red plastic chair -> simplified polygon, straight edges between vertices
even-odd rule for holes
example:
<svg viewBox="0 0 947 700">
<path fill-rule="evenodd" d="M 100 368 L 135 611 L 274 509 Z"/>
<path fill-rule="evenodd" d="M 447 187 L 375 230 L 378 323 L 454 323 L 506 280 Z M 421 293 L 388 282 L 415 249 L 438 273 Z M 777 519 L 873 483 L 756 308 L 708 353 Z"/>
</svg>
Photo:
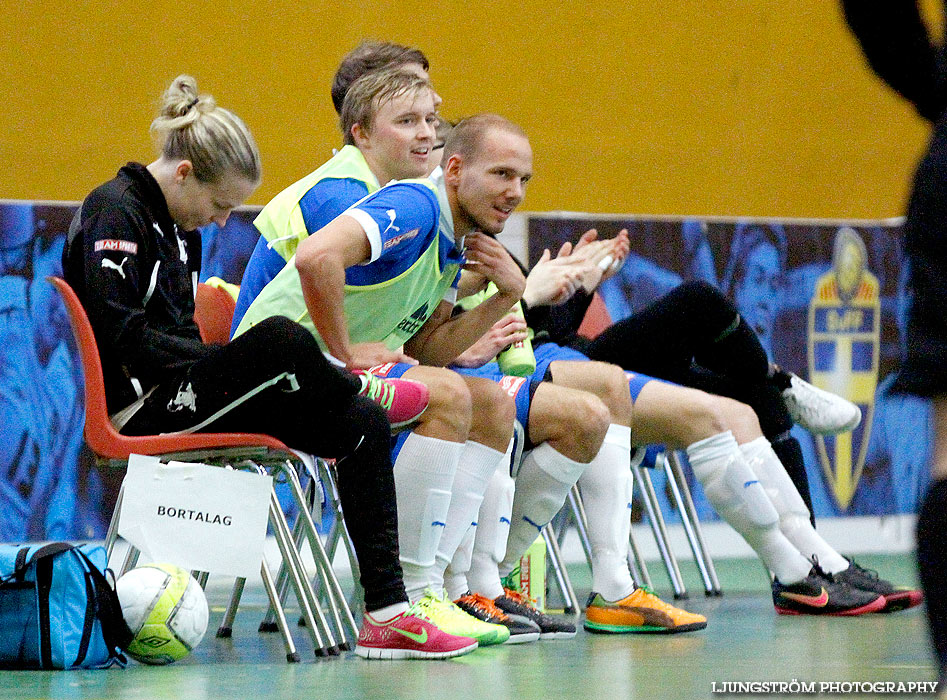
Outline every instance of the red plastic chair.
<svg viewBox="0 0 947 700">
<path fill-rule="evenodd" d="M 232 296 L 224 289 L 199 282 L 195 299 L 195 311 L 194 318 L 199 328 L 202 340 L 208 344 L 225 344 L 229 342 L 231 325 L 235 309 L 235 302 Z"/>
<path fill-rule="evenodd" d="M 578 334 L 588 339 L 593 339 L 612 324 L 612 319 L 603 299 L 597 291 L 593 297 L 581 324 L 578 330 Z"/>
<path fill-rule="evenodd" d="M 279 440 L 268 435 L 248 433 L 212 433 L 168 434 L 145 436 L 128 436 L 120 434 L 111 424 L 106 406 L 103 374 L 96 340 L 86 313 L 73 289 L 60 277 L 48 277 L 49 281 L 54 285 L 62 297 L 69 315 L 85 378 L 85 391 L 86 413 L 84 433 L 87 444 L 101 458 L 126 460 L 130 454 L 158 455 L 175 454 L 192 450 L 210 450 L 228 447 L 263 447 L 284 452 L 288 457 L 296 458 L 291 450 Z"/>
<path fill-rule="evenodd" d="M 165 458 L 223 464 L 249 464 L 258 470 L 274 466 L 283 471 L 294 490 L 294 498 L 302 511 L 306 509 L 306 503 L 294 471 L 287 465 L 302 458 L 276 438 L 265 434 L 245 433 L 173 433 L 144 436 L 128 436 L 120 434 L 111 423 L 106 406 L 103 374 L 96 340 L 86 313 L 73 289 L 60 277 L 48 277 L 64 301 L 78 348 L 85 379 L 86 414 L 84 428 L 85 441 L 102 462 L 125 464 L 132 453 Z M 306 620 L 318 657 L 348 649 L 343 626 L 358 633 L 310 517 L 306 534 L 318 565 L 325 574 L 325 582 L 333 589 L 329 606 L 343 643 L 337 644 L 312 590 L 305 581 L 305 572 L 291 533 L 274 494 L 270 520 L 276 532 L 284 562 L 291 571 L 292 584 L 303 608 L 308 608 Z M 278 601 L 280 596 L 264 562 L 260 570 L 273 608 L 278 611 L 279 625 L 290 661 L 300 660 Z M 106 541 L 110 552 L 121 503 L 120 495 Z M 228 610 L 227 619 L 232 623 L 238 596 Z M 230 636 L 219 631 L 218 636 Z M 304 596 L 308 604 L 301 603 Z"/>
</svg>

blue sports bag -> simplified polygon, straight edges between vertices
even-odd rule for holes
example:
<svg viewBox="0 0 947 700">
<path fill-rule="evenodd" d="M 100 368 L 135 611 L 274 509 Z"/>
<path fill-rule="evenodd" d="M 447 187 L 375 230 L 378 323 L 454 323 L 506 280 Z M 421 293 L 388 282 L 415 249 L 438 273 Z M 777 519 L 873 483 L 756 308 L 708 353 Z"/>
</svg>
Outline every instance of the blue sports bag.
<svg viewBox="0 0 947 700">
<path fill-rule="evenodd" d="M 77 546 L 66 543 L 52 543 L 44 545 L 0 545 L 0 667 L 22 669 L 104 668 L 116 663 L 123 666 L 127 662 L 122 652 L 133 636 L 124 621 L 114 586 L 105 576 L 107 557 L 103 547 L 89 544 Z"/>
</svg>

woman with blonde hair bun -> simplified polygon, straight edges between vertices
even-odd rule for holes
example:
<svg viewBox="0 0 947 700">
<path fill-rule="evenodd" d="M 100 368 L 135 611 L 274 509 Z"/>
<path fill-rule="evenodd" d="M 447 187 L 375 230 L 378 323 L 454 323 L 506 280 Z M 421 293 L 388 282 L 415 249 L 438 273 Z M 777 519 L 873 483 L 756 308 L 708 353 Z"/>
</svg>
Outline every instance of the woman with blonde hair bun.
<svg viewBox="0 0 947 700">
<path fill-rule="evenodd" d="M 451 657 L 474 649 L 474 640 L 444 634 L 408 607 L 398 554 L 395 492 L 389 451 L 390 425 L 414 421 L 427 406 L 425 386 L 404 380 L 381 380 L 367 373 L 348 373 L 331 365 L 310 333 L 285 317 L 268 318 L 226 346 L 204 345 L 194 319 L 194 296 L 200 268 L 201 239 L 197 228 L 213 222 L 223 228 L 232 210 L 247 200 L 261 179 L 260 156 L 251 133 L 240 118 L 197 90 L 195 79 L 182 74 L 163 95 L 160 115 L 152 125 L 161 155 L 149 165 L 129 163 L 85 199 L 71 224 L 63 259 L 64 275 L 87 311 L 99 348 L 108 407 L 114 428 L 127 435 L 179 432 L 253 432 L 270 434 L 298 450 L 338 460 L 340 496 L 360 566 L 366 609 L 374 618 L 403 631 L 387 648 L 374 650 L 373 658 Z M 378 630 L 363 628 L 363 634 L 378 635 Z"/>
<path fill-rule="evenodd" d="M 169 159 L 186 159 L 191 161 L 199 181 L 216 183 L 225 172 L 237 173 L 249 182 L 259 183 L 261 176 L 260 157 L 253 137 L 241 119 L 229 110 L 217 106 L 213 96 L 198 94 L 196 81 L 187 74 L 177 77 L 162 97 L 161 114 L 152 122 L 151 131 L 158 138 L 162 156 Z"/>
</svg>

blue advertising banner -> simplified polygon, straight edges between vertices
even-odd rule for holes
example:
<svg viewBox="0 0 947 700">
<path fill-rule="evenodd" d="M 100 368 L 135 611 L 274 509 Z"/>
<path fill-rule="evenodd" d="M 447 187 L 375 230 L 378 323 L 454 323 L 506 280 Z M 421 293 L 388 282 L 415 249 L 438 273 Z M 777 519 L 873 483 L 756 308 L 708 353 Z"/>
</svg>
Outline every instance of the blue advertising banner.
<svg viewBox="0 0 947 700">
<path fill-rule="evenodd" d="M 45 277 L 62 274 L 61 259 L 66 233 L 78 204 L 72 203 L 0 202 L 0 542 L 103 538 L 122 474 L 98 465 L 82 439 L 84 409 L 82 373 L 66 313 L 60 298 Z M 202 280 L 214 275 L 238 284 L 257 237 L 251 222 L 257 210 L 237 210 L 223 230 L 212 224 L 203 231 Z"/>
<path fill-rule="evenodd" d="M 771 360 L 822 388 L 840 394 L 861 406 L 864 420 L 855 431 L 834 437 L 815 437 L 797 425 L 792 429 L 803 450 L 816 516 L 914 513 L 927 484 L 932 437 L 929 401 L 889 394 L 903 343 L 907 303 L 900 222 L 850 222 L 607 217 L 581 214 L 531 215 L 528 224 L 529 259 L 534 263 L 546 248 L 556 251 L 565 240 L 574 242 L 591 227 L 606 239 L 627 228 L 632 252 L 620 272 L 599 288 L 612 322 L 638 312 L 686 280 L 703 280 L 716 286 L 728 296 L 759 337 Z M 703 515 L 713 515 L 696 482 L 693 487 Z"/>
</svg>

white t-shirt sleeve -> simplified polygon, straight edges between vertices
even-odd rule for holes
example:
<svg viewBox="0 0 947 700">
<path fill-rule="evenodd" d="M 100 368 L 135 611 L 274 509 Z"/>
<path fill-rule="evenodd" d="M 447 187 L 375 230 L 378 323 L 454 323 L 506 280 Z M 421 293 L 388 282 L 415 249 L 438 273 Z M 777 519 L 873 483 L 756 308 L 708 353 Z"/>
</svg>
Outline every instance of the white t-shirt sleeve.
<svg viewBox="0 0 947 700">
<path fill-rule="evenodd" d="M 379 226 L 373 217 L 365 211 L 357 208 L 351 208 L 342 213 L 342 215 L 351 217 L 361 226 L 369 242 L 371 250 L 370 259 L 359 264 L 367 264 L 375 261 L 380 257 L 383 250 Z"/>
</svg>

